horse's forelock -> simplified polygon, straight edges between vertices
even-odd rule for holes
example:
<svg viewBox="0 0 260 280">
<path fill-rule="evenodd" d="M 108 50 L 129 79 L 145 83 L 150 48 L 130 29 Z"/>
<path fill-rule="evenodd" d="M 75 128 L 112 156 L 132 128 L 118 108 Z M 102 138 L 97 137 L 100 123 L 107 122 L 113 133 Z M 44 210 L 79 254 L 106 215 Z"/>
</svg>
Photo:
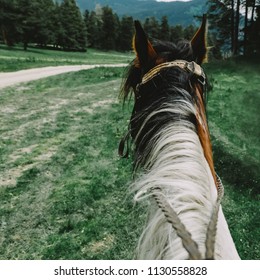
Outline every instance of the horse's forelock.
<svg viewBox="0 0 260 280">
<path fill-rule="evenodd" d="M 153 64 L 147 69 L 141 69 L 138 63 L 136 58 L 132 61 L 126 70 L 125 74 L 124 81 L 121 88 L 121 95 L 125 101 L 129 96 L 130 92 L 134 91 L 138 83 L 140 83 L 143 75 L 151 68 L 162 63 L 179 59 L 190 61 L 193 59 L 193 54 L 192 47 L 190 42 L 186 40 L 181 40 L 176 43 L 168 42 L 163 41 L 154 39 L 155 40 L 151 40 L 152 44 L 157 54 L 157 58 L 154 60 Z"/>
</svg>

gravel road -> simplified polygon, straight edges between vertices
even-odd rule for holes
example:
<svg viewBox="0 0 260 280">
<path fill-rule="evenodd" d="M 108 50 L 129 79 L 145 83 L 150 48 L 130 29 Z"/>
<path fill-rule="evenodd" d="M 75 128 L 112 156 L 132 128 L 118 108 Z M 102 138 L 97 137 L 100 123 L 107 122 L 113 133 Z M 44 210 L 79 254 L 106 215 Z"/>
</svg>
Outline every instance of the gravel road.
<svg viewBox="0 0 260 280">
<path fill-rule="evenodd" d="M 97 67 L 124 67 L 128 64 L 102 64 L 98 65 L 80 65 L 60 66 L 46 67 L 30 69 L 17 71 L 16 72 L 0 73 L 0 89 L 17 84 L 31 81 L 47 77 L 64 73 L 77 71 L 96 68 Z"/>
</svg>

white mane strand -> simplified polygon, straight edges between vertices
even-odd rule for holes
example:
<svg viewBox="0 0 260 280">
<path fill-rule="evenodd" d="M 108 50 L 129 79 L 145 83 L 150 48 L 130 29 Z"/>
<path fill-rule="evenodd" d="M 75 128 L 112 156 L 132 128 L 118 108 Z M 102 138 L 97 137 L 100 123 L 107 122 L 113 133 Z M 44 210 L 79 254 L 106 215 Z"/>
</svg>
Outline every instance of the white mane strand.
<svg viewBox="0 0 260 280">
<path fill-rule="evenodd" d="M 207 229 L 217 197 L 217 193 L 213 177 L 208 164 L 204 156 L 203 150 L 197 133 L 195 125 L 188 121 L 181 119 L 163 126 L 153 137 L 148 144 L 149 153 L 143 165 L 144 172 L 140 174 L 138 178 L 132 185 L 133 189 L 136 193 L 135 198 L 136 201 L 144 200 L 149 201 L 149 214 L 146 226 L 141 237 L 138 245 L 137 254 L 137 259 L 188 259 L 188 253 L 184 248 L 181 240 L 177 235 L 175 231 L 167 221 L 163 213 L 156 203 L 152 195 L 152 189 L 159 187 L 162 193 L 177 214 L 184 225 L 191 234 L 193 240 L 198 244 L 199 250 L 203 257 L 205 256 L 205 245 Z M 215 259 L 233 259 L 239 258 L 230 234 L 221 209 L 220 208 L 215 251 Z M 179 114 L 182 116 L 188 116 L 196 113 L 194 105 L 186 101 L 180 100 L 172 104 L 165 104 L 159 109 L 151 113 L 146 119 L 136 137 L 137 140 L 146 124 L 153 117 L 160 113 L 171 114 Z"/>
</svg>

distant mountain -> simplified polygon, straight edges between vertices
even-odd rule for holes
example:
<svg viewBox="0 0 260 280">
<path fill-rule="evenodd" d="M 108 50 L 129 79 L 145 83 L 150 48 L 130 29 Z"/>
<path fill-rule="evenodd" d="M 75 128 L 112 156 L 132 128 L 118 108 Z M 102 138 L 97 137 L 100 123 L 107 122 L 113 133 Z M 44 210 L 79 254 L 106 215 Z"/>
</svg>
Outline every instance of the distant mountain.
<svg viewBox="0 0 260 280">
<path fill-rule="evenodd" d="M 180 24 L 186 26 L 190 24 L 196 24 L 196 20 L 194 19 L 194 15 L 202 15 L 206 10 L 206 4 L 207 0 L 193 0 L 189 2 L 182 2 L 178 1 L 174 2 L 158 2 L 155 0 L 77 0 L 78 5 L 82 11 L 87 10 L 94 10 L 97 4 L 104 6 L 110 6 L 119 16 L 128 15 L 133 16 L 134 19 L 144 20 L 145 18 L 153 16 L 160 20 L 165 14 L 168 18 L 169 22 L 172 25 Z"/>
</svg>

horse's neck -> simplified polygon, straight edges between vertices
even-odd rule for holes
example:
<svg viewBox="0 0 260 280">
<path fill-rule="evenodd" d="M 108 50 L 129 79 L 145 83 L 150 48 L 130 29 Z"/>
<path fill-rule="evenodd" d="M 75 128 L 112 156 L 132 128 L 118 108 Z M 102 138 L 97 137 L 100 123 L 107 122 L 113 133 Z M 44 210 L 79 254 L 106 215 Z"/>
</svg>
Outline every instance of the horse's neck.
<svg viewBox="0 0 260 280">
<path fill-rule="evenodd" d="M 150 142 L 151 146 L 149 154 L 143 167 L 146 171 L 135 183 L 135 188 L 137 192 L 135 198 L 139 200 L 151 195 L 151 189 L 159 186 L 167 199 L 179 216 L 181 220 L 191 234 L 194 241 L 196 241 L 203 257 L 205 253 L 205 243 L 207 227 L 217 195 L 214 181 L 208 164 L 204 156 L 200 141 L 193 124 L 185 121 L 180 121 L 169 125 L 160 130 L 153 138 Z M 148 224 L 140 240 L 139 249 L 139 258 L 144 259 L 188 259 L 188 254 L 183 247 L 180 239 L 172 228 L 170 224 L 166 222 L 164 215 L 154 201 L 151 206 Z M 217 242 L 222 239 L 221 228 L 224 227 L 226 234 L 230 235 L 223 215 L 221 219 L 221 225 L 217 234 Z M 218 247 L 216 252 L 220 259 L 223 248 Z"/>
</svg>

